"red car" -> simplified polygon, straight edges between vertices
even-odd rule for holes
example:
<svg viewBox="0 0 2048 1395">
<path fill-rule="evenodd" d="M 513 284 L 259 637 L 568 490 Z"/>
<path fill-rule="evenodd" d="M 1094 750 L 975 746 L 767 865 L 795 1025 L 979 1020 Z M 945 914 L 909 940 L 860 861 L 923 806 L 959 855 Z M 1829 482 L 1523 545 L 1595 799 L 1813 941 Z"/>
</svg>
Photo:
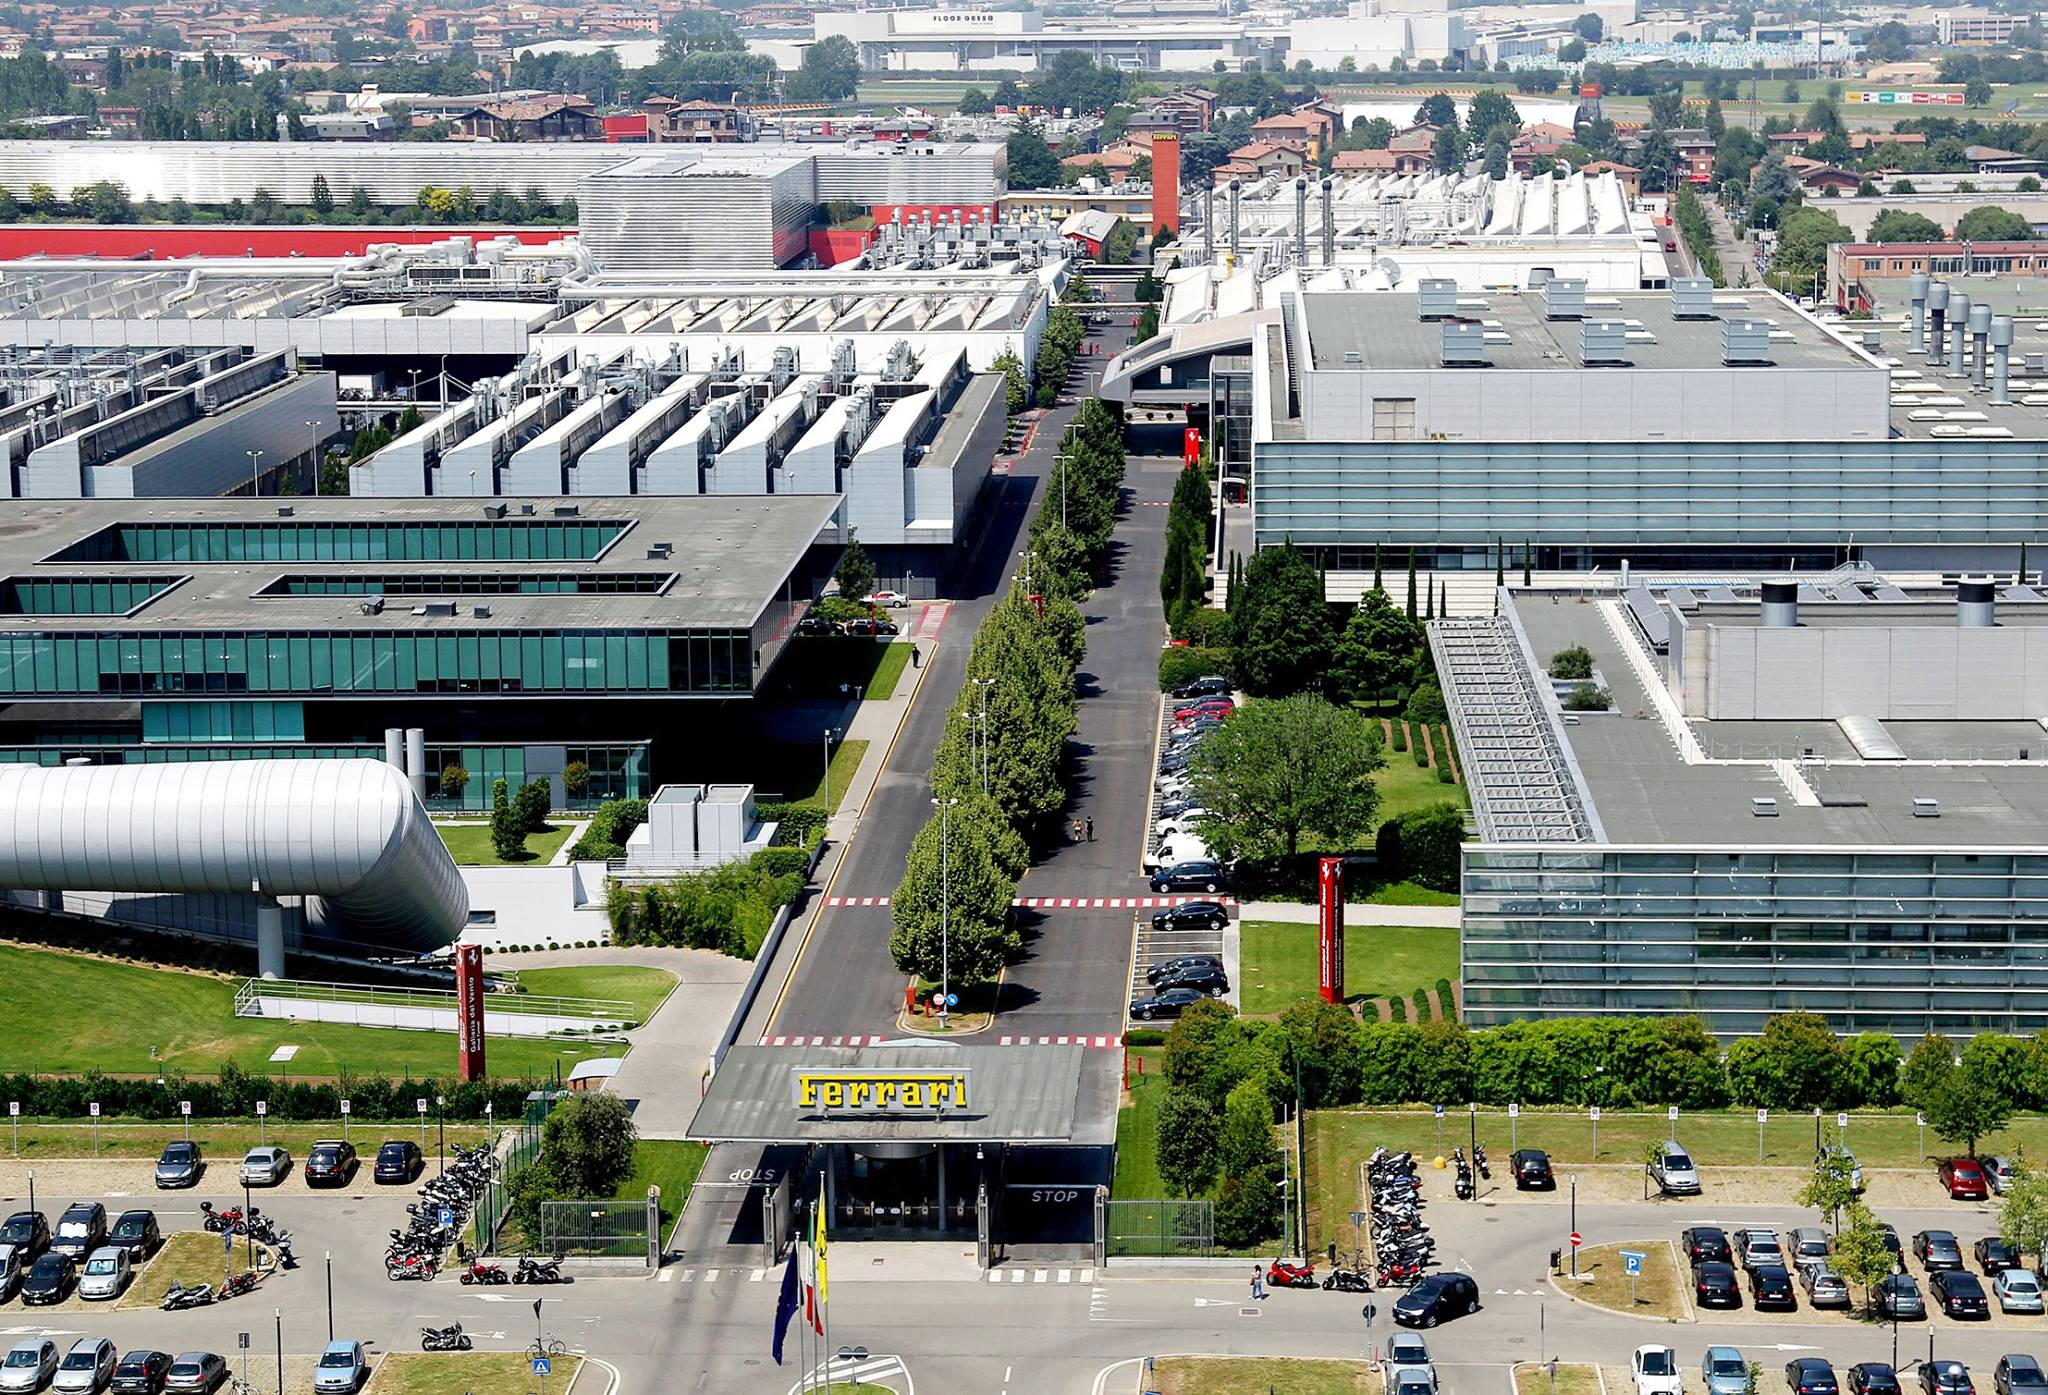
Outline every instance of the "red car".
<svg viewBox="0 0 2048 1395">
<path fill-rule="evenodd" d="M 1989 1195 L 1988 1181 L 1982 1168 L 1975 1160 L 1964 1157 L 1954 1157 L 1940 1161 L 1937 1166 L 1938 1179 L 1948 1192 L 1951 1198 L 1957 1200 L 1987 1200 Z"/>
<path fill-rule="evenodd" d="M 1235 712 L 1234 703 L 1227 699 L 1221 699 L 1177 709 L 1174 715 L 1176 725 L 1186 725 L 1204 718 L 1220 720 L 1227 718 Z"/>
</svg>

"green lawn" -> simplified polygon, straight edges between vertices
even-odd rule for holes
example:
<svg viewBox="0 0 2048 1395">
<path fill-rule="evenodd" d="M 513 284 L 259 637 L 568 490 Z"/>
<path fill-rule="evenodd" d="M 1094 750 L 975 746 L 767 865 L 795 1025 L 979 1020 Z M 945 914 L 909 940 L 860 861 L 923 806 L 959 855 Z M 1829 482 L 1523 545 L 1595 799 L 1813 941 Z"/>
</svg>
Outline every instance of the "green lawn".
<svg viewBox="0 0 2048 1395">
<path fill-rule="evenodd" d="M 230 1059 L 251 1072 L 332 1078 L 345 1070 L 368 1075 L 446 1075 L 456 1066 L 454 1034 L 234 1017 L 233 1004 L 237 981 L 198 973 L 158 969 L 47 950 L 0 945 L 0 1072 L 69 1072 L 146 1073 L 164 1069 L 213 1074 Z M 536 1076 L 606 1052 L 600 1044 L 493 1037 L 488 1046 L 491 1072 L 499 1076 Z M 272 1051 L 285 1043 L 300 1048 L 289 1063 L 269 1064 Z"/>
<path fill-rule="evenodd" d="M 1156 1140 L 1158 1111 L 1167 1091 L 1162 1069 L 1163 1051 L 1156 1048 L 1130 1050 L 1130 1103 L 1118 1111 L 1115 1168 L 1111 1195 L 1119 1199 L 1155 1199 L 1169 1194 L 1157 1171 Z M 1144 1060 L 1144 1074 L 1139 1074 L 1139 1061 Z"/>
<path fill-rule="evenodd" d="M 908 664 L 910 644 L 855 636 L 800 636 L 789 641 L 764 683 L 764 692 L 801 697 L 836 696 L 842 683 L 862 690 L 864 698 L 885 699 L 893 695 L 896 683 Z"/>
<path fill-rule="evenodd" d="M 675 986 L 677 977 L 668 970 L 650 966 L 593 964 L 593 966 L 518 970 L 517 981 L 530 994 L 574 998 L 621 1000 L 633 1004 L 629 1016 L 636 1022 L 645 1023 Z M 493 996 L 489 1004 L 496 1007 L 506 995 Z"/>
<path fill-rule="evenodd" d="M 764 797 L 771 796 L 789 802 L 825 803 L 823 740 L 802 743 L 760 744 L 746 751 L 744 765 L 729 775 L 706 776 L 707 779 L 750 779 Z M 843 799 L 869 743 L 864 740 L 844 740 L 833 746 L 830 781 L 831 805 L 834 810 Z"/>
<path fill-rule="evenodd" d="M 1349 925 L 1345 933 L 1346 997 L 1352 999 L 1410 995 L 1418 988 L 1433 989 L 1440 979 L 1459 979 L 1459 930 L 1447 927 L 1400 927 Z M 1241 923 L 1240 993 L 1242 1010 L 1249 1015 L 1277 1015 L 1297 999 L 1315 997 L 1319 975 L 1318 928 L 1312 924 L 1252 920 Z"/>
<path fill-rule="evenodd" d="M 1388 751 L 1386 755 L 1386 765 L 1373 777 L 1380 794 L 1379 821 L 1383 822 L 1404 813 L 1438 803 L 1452 803 L 1463 809 L 1469 803 L 1464 785 L 1440 783 L 1434 769 L 1414 766 L 1411 753 Z"/>
<path fill-rule="evenodd" d="M 1441 892 L 1421 886 L 1410 881 L 1403 880 L 1376 884 L 1364 897 L 1352 896 L 1347 885 L 1347 901 L 1355 901 L 1366 904 L 1424 906 L 1454 906 L 1460 903 L 1458 894 Z"/>
<path fill-rule="evenodd" d="M 1382 1388 L 1378 1373 L 1360 1362 L 1280 1357 L 1179 1356 L 1159 1358 L 1143 1387 L 1160 1395 L 1243 1395 L 1264 1389 L 1270 1395 L 1376 1395 Z"/>
<path fill-rule="evenodd" d="M 642 1139 L 635 1146 L 634 1173 L 613 1192 L 613 1199 L 642 1199 L 650 1185 L 660 1187 L 661 1230 L 665 1241 L 708 1155 L 708 1146 L 697 1142 Z"/>
<path fill-rule="evenodd" d="M 479 866 L 544 865 L 552 858 L 566 840 L 573 824 L 565 819 L 560 819 L 545 832 L 527 835 L 525 839 L 526 855 L 511 862 L 499 858 L 494 850 L 489 823 L 459 824 L 441 823 L 436 825 L 441 837 L 458 864 Z"/>
<path fill-rule="evenodd" d="M 472 1392 L 526 1392 L 539 1389 L 525 1352 L 473 1351 L 457 1353 L 391 1352 L 379 1357 L 364 1395 L 468 1395 Z M 553 1390 L 567 1391 L 584 1358 L 573 1354 L 553 1356 L 548 1380 Z"/>
</svg>

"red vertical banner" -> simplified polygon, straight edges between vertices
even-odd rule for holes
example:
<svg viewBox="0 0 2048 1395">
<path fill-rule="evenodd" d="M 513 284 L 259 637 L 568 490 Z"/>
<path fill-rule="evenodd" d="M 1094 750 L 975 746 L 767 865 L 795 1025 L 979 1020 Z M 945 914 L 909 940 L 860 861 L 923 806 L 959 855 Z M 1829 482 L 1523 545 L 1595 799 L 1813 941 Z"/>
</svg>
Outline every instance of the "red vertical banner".
<svg viewBox="0 0 2048 1395">
<path fill-rule="evenodd" d="M 1201 434 L 1199 428 L 1189 427 L 1184 429 L 1184 467 L 1193 468 L 1199 461 L 1202 447 Z"/>
<path fill-rule="evenodd" d="M 1327 1003 L 1342 1004 L 1345 995 L 1343 860 L 1336 857 L 1324 857 L 1319 862 L 1320 997 Z"/>
<path fill-rule="evenodd" d="M 481 945 L 461 944 L 455 947 L 454 957 L 457 998 L 457 1026 L 459 1079 L 464 1083 L 485 1078 L 486 1069 L 485 1052 L 483 956 Z"/>
</svg>

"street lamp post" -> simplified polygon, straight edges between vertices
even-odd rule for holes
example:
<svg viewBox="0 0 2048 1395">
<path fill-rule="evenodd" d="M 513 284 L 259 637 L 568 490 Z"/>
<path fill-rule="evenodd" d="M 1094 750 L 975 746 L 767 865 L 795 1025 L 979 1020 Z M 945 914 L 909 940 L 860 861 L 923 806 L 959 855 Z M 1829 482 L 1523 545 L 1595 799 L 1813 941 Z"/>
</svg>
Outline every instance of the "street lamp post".
<svg viewBox="0 0 2048 1395">
<path fill-rule="evenodd" d="M 259 463 L 265 452 L 257 449 L 248 449 L 245 453 L 250 459 L 252 483 L 252 498 L 260 495 L 260 467 Z"/>
<path fill-rule="evenodd" d="M 989 689 L 993 687 L 998 680 L 990 678 L 974 678 L 970 680 L 978 689 L 979 719 L 981 723 L 981 752 L 980 777 L 982 792 L 988 794 L 991 781 L 990 774 L 990 753 L 987 723 L 987 698 Z"/>
<path fill-rule="evenodd" d="M 328 1337 L 329 1342 L 334 1340 L 333 1297 L 332 1274 L 332 1253 L 329 1249 L 325 1254 L 326 1290 Z"/>
<path fill-rule="evenodd" d="M 319 421 L 309 419 L 304 423 L 311 434 L 312 442 L 312 468 L 315 498 L 320 495 L 320 477 L 323 460 L 321 448 L 322 440 Z"/>
<path fill-rule="evenodd" d="M 276 1338 L 277 1381 L 277 1395 L 283 1395 L 284 1390 L 281 1307 L 274 1307 L 274 1319 Z"/>
<path fill-rule="evenodd" d="M 828 810 L 833 806 L 831 795 L 829 775 L 831 753 L 831 744 L 834 738 L 843 734 L 840 729 L 828 726 L 821 731 L 821 737 L 823 756 L 821 781 L 824 794 L 825 804 Z"/>
<path fill-rule="evenodd" d="M 939 1026 L 946 1028 L 950 1004 L 949 943 L 949 834 L 948 811 L 960 802 L 956 796 L 942 800 L 934 797 L 931 802 L 940 810 L 942 831 L 942 888 L 941 911 L 942 950 Z"/>
<path fill-rule="evenodd" d="M 1572 1174 L 1569 1179 L 1570 1193 L 1570 1234 L 1576 1236 L 1578 1232 L 1576 1221 L 1576 1175 Z M 1568 1246 L 1571 1253 L 1571 1277 L 1577 1278 L 1576 1263 L 1578 1245 L 1572 1244 Z"/>
</svg>

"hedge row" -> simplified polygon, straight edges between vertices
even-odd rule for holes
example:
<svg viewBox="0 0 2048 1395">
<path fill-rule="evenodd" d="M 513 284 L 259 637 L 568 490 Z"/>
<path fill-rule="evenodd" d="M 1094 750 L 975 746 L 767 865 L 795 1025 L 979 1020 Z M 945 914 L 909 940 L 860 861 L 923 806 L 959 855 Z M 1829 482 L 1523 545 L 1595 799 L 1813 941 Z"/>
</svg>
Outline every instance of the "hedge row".
<svg viewBox="0 0 2048 1395">
<path fill-rule="evenodd" d="M 461 1083 L 451 1079 L 403 1079 L 345 1076 L 336 1085 L 284 1080 L 245 1072 L 231 1064 L 214 1080 L 167 1075 L 162 1085 L 153 1080 L 112 1078 L 96 1073 L 62 1077 L 15 1074 L 0 1076 L 0 1098 L 19 1105 L 22 1116 L 46 1118 L 85 1118 L 97 1102 L 103 1116 L 154 1120 L 181 1118 L 180 1101 L 190 1101 L 194 1118 L 243 1118 L 255 1116 L 258 1101 L 266 1102 L 267 1117 L 277 1120 L 332 1120 L 340 1117 L 340 1100 L 349 1099 L 352 1118 L 360 1120 L 416 1119 L 418 1099 L 446 1099 L 437 1117 L 482 1121 L 490 1104 L 498 1121 L 520 1119 L 535 1082 L 507 1080 Z"/>
</svg>

